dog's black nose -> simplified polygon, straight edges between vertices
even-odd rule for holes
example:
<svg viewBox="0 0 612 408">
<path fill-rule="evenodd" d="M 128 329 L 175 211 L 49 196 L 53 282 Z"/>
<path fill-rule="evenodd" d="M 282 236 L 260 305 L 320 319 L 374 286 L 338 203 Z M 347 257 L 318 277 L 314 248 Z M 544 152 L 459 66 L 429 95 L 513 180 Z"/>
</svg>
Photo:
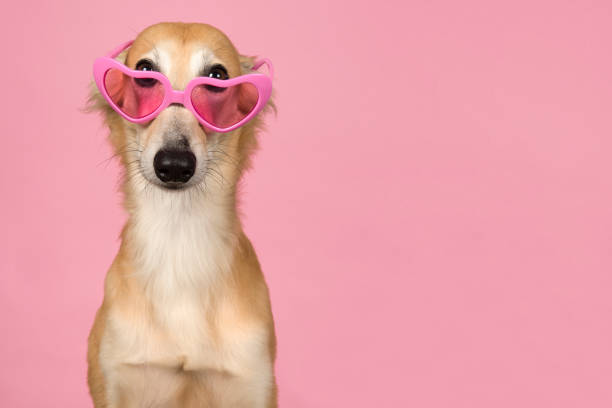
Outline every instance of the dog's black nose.
<svg viewBox="0 0 612 408">
<path fill-rule="evenodd" d="M 159 150 L 155 156 L 153 164 L 156 175 L 163 182 L 172 182 L 185 183 L 193 176 L 196 166 L 196 157 L 191 151 L 185 150 Z"/>
</svg>

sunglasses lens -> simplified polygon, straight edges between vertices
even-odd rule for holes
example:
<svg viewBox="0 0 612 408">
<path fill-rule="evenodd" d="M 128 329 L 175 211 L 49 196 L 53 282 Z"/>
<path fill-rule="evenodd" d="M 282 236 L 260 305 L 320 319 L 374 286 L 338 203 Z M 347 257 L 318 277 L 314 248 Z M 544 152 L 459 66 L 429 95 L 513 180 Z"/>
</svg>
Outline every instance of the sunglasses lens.
<svg viewBox="0 0 612 408">
<path fill-rule="evenodd" d="M 256 105 L 259 97 L 257 87 L 250 83 L 241 83 L 233 86 L 225 88 L 208 85 L 199 85 L 194 88 L 191 93 L 191 102 L 197 113 L 209 123 L 219 128 L 224 129 L 236 124 L 245 118 L 252 112 Z"/>
<path fill-rule="evenodd" d="M 164 86 L 157 79 L 151 78 L 134 78 L 117 69 L 111 68 L 105 73 L 104 82 L 105 89 L 113 103 L 125 114 L 130 117 L 136 119 L 144 117 L 154 112 L 160 106 L 164 99 Z"/>
</svg>

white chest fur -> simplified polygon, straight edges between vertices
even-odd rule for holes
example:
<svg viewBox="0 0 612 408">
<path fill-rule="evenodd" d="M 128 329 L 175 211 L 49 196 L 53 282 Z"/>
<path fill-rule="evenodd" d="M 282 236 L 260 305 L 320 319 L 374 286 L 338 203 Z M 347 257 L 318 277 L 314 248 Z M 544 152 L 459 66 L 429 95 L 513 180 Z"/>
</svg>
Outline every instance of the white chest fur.
<svg viewBox="0 0 612 408">
<path fill-rule="evenodd" d="M 234 216 L 228 214 L 227 205 L 207 200 L 194 199 L 188 192 L 181 192 L 174 196 L 165 192 L 154 190 L 150 194 L 139 198 L 138 209 L 133 216 L 127 239 L 133 244 L 133 253 L 136 268 L 151 297 L 161 296 L 152 300 L 164 303 L 166 297 L 176 298 L 177 292 L 187 288 L 205 288 L 211 285 L 219 275 L 229 270 L 234 254 L 237 221 Z"/>
<path fill-rule="evenodd" d="M 187 384 L 187 379 L 197 377 L 201 387 L 206 390 L 212 390 L 205 401 L 216 407 L 234 406 L 236 397 L 247 404 L 238 406 L 265 407 L 270 397 L 273 383 L 273 368 L 267 345 L 269 333 L 262 327 L 240 323 L 233 319 L 231 310 L 221 310 L 214 328 L 209 324 L 198 301 L 193 301 L 193 296 L 186 296 L 181 300 L 164 304 L 168 309 L 162 313 L 155 313 L 143 318 L 110 312 L 107 330 L 101 344 L 102 369 L 108 381 L 108 397 L 111 402 L 126 398 L 141 404 L 135 406 L 181 406 L 171 401 Z"/>
<path fill-rule="evenodd" d="M 101 365 L 110 386 L 108 393 L 111 400 L 118 398 L 118 387 L 130 388 L 141 395 L 171 395 L 181 388 L 183 375 L 188 372 L 213 378 L 209 373 L 219 373 L 242 383 L 241 389 L 252 390 L 247 399 L 255 406 L 261 406 L 268 397 L 273 379 L 272 361 L 267 346 L 269 333 L 264 325 L 241 319 L 235 309 L 231 296 L 227 296 L 219 283 L 232 266 L 236 236 L 233 224 L 226 214 L 220 214 L 221 208 L 206 202 L 196 205 L 187 200 L 168 200 L 161 196 L 154 196 L 139 204 L 138 216 L 133 216 L 126 237 L 132 246 L 134 270 L 132 278 L 142 290 L 142 300 L 128 303 L 128 308 L 110 307 L 106 330 L 101 342 Z M 164 391 L 151 394 L 151 390 Z"/>
</svg>

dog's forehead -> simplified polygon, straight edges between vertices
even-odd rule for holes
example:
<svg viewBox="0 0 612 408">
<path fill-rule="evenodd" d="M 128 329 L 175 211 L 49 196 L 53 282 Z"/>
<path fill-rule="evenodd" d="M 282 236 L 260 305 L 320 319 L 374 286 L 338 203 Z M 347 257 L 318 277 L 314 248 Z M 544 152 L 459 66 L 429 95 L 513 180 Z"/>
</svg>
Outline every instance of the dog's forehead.
<svg viewBox="0 0 612 408">
<path fill-rule="evenodd" d="M 143 59 L 148 59 L 152 61 L 159 67 L 160 71 L 172 80 L 182 76 L 193 77 L 200 75 L 204 67 L 212 65 L 216 63 L 223 63 L 210 47 L 203 44 L 193 43 L 185 44 L 171 39 L 167 39 L 157 43 L 143 54 L 138 57 L 138 60 Z"/>
<path fill-rule="evenodd" d="M 205 68 L 217 64 L 223 64 L 231 77 L 240 75 L 239 56 L 233 45 L 225 35 L 213 27 L 201 24 L 159 24 L 144 31 L 137 37 L 128 53 L 127 65 L 131 68 L 135 68 L 138 61 L 142 59 L 148 59 L 154 62 L 165 75 L 169 78 L 173 85 L 183 86 L 191 79 L 202 74 Z"/>
</svg>

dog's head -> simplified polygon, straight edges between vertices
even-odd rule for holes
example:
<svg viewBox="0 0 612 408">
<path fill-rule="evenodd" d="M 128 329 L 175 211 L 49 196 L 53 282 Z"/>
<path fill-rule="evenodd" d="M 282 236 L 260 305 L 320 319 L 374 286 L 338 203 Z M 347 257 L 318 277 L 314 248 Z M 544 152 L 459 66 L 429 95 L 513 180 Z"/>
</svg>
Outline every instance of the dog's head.
<svg viewBox="0 0 612 408">
<path fill-rule="evenodd" d="M 92 109 L 103 111 L 111 133 L 110 139 L 115 151 L 125 167 L 126 181 L 124 189 L 128 194 L 153 189 L 180 194 L 197 190 L 205 192 L 225 190 L 232 192 L 256 145 L 255 132 L 261 120 L 257 117 L 229 133 L 219 133 L 211 130 L 201 124 L 191 111 L 179 104 L 171 104 L 152 120 L 141 124 L 129 122 L 112 109 L 94 86 L 90 100 Z M 232 78 L 251 72 L 253 59 L 239 54 L 227 36 L 213 27 L 205 24 L 161 23 L 147 28 L 137 36 L 132 45 L 118 57 L 129 69 L 158 71 L 166 76 L 175 90 L 183 90 L 194 77 L 210 77 L 220 79 Z"/>
</svg>

